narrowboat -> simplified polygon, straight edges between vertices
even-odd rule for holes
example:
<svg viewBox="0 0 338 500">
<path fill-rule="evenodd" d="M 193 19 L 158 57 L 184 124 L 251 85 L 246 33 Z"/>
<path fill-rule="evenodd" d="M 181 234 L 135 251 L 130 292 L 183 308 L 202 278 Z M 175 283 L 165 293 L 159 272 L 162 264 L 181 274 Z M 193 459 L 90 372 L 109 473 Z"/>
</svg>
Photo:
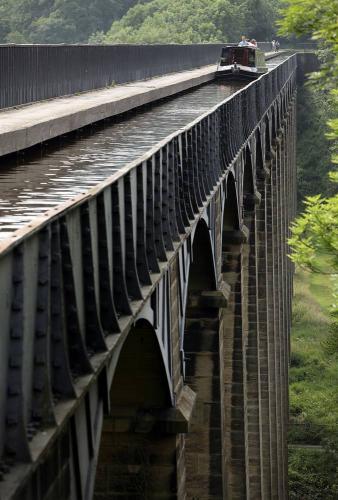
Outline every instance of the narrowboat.
<svg viewBox="0 0 338 500">
<path fill-rule="evenodd" d="M 248 79 L 249 80 L 257 78 L 268 71 L 265 60 L 265 54 L 261 50 L 254 46 L 229 46 L 223 47 L 215 78 L 234 80 Z"/>
</svg>

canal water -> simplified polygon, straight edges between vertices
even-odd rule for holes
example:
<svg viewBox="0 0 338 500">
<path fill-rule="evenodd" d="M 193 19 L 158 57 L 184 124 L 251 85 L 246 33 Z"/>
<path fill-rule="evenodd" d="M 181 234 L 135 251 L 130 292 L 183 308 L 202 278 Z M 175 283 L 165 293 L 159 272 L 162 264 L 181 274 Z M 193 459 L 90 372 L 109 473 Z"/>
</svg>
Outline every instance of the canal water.
<svg viewBox="0 0 338 500">
<path fill-rule="evenodd" d="M 214 82 L 173 98 L 110 120 L 104 125 L 100 124 L 55 140 L 52 143 L 10 158 L 0 159 L 0 240 L 8 237 L 16 230 L 51 208 L 93 187 L 133 160 L 138 158 L 160 141 L 178 129 L 186 125 L 244 86 L 244 82 L 234 82 L 223 84 Z M 282 61 L 279 58 L 271 63 L 271 68 Z"/>
</svg>

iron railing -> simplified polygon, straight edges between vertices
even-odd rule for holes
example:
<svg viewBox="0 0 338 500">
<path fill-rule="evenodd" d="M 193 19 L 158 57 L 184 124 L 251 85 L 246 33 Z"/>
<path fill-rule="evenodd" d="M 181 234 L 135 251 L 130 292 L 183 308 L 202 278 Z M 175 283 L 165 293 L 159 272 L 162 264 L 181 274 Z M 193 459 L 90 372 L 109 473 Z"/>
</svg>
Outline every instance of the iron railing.
<svg viewBox="0 0 338 500">
<path fill-rule="evenodd" d="M 0 109 L 11 107 L 51 98 L 68 95 L 138 80 L 142 80 L 169 73 L 187 70 L 215 63 L 219 56 L 222 44 L 210 44 L 176 45 L 113 45 L 97 46 L 89 45 L 0 45 Z M 268 43 L 262 42 L 263 51 Z"/>
<path fill-rule="evenodd" d="M 0 46 L 0 108 L 5 108 L 64 95 L 68 95 L 132 81 L 147 79 L 156 76 L 179 71 L 188 70 L 217 62 L 222 44 L 202 44 L 200 45 L 119 45 L 112 46 L 68 45 L 14 45 Z"/>
</svg>

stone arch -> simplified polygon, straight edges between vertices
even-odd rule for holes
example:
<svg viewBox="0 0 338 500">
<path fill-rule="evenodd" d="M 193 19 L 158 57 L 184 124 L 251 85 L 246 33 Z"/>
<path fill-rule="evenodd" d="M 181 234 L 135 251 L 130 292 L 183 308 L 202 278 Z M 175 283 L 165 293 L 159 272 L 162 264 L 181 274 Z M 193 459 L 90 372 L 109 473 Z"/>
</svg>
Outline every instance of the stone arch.
<svg viewBox="0 0 338 500">
<path fill-rule="evenodd" d="M 196 407 L 189 432 L 186 437 L 185 447 L 186 469 L 186 484 L 187 498 L 223 498 L 222 471 L 222 412 L 220 383 L 222 375 L 219 332 L 220 325 L 219 316 L 219 309 L 226 305 L 224 294 L 216 290 L 216 277 L 214 268 L 210 233 L 205 221 L 201 220 L 197 226 L 192 245 L 192 252 L 193 260 L 190 267 L 189 275 L 184 340 L 184 345 L 186 364 L 186 382 L 197 395 Z"/>
<path fill-rule="evenodd" d="M 215 271 L 213 261 L 213 255 L 210 234 L 206 221 L 202 218 L 198 224 L 195 231 L 192 243 L 192 261 L 190 265 L 188 288 L 190 292 L 197 292 L 207 290 L 215 290 L 216 286 L 216 282 Z M 204 263 L 201 267 L 198 266 Z"/>
<path fill-rule="evenodd" d="M 273 142 L 276 138 L 277 132 L 277 107 L 275 103 L 271 108 L 271 143 L 273 146 Z"/>
<path fill-rule="evenodd" d="M 222 396 L 224 412 L 223 419 L 223 426 L 224 430 L 222 444 L 224 459 L 223 473 L 224 481 L 224 498 L 230 498 L 237 499 L 246 498 L 246 473 L 245 450 L 244 405 L 243 357 L 242 278 L 242 248 L 247 238 L 246 229 L 238 217 L 231 216 L 238 211 L 238 195 L 233 177 L 229 176 L 227 180 L 227 196 L 224 206 L 222 244 L 222 278 L 229 288 L 229 294 L 227 308 L 222 311 L 221 320 L 221 334 L 223 349 L 222 363 L 223 367 Z M 244 180 L 242 176 L 241 180 L 242 186 Z"/>
<path fill-rule="evenodd" d="M 130 331 L 123 345 L 119 355 L 110 392 L 111 404 L 116 406 L 133 407 L 137 411 L 145 411 L 165 408 L 171 405 L 171 399 L 161 350 L 157 338 L 156 333 L 152 325 L 146 319 L 139 319 Z M 123 387 L 130 381 L 130 390 L 126 391 Z"/>
<path fill-rule="evenodd" d="M 264 136 L 265 142 L 264 140 L 265 148 L 265 161 L 269 161 L 271 158 L 271 152 L 272 146 L 270 128 L 270 123 L 268 115 L 267 114 L 264 120 Z"/>
<path fill-rule="evenodd" d="M 251 478 L 249 482 L 247 477 L 247 496 L 261 498 L 260 435 L 259 390 L 259 364 L 258 341 L 258 284 L 257 265 L 258 255 L 257 208 L 261 200 L 261 195 L 256 189 L 256 179 L 252 162 L 251 155 L 247 152 L 244 170 L 243 189 L 243 224 L 246 230 L 247 236 L 241 250 L 242 269 L 241 274 L 241 289 L 242 303 L 241 307 L 242 335 L 244 412 L 245 458 L 246 467 L 250 472 Z"/>
<path fill-rule="evenodd" d="M 272 339 L 270 319 L 271 315 L 271 294 L 269 288 L 271 280 L 268 276 L 269 258 L 272 249 L 271 234 L 272 221 L 269 208 L 271 204 L 271 185 L 270 172 L 274 157 L 270 153 L 267 160 L 260 169 L 261 162 L 260 157 L 256 153 L 256 183 L 257 189 L 260 194 L 260 202 L 255 208 L 254 234 L 255 244 L 250 250 L 252 266 L 256 283 L 251 283 L 256 300 L 251 305 L 252 320 L 250 341 L 253 341 L 253 351 L 257 350 L 259 361 L 259 367 L 251 366 L 251 376 L 254 377 L 256 372 L 258 382 L 259 402 L 256 406 L 259 410 L 260 440 L 261 490 L 261 498 L 271 498 L 272 493 L 271 484 L 272 471 L 274 467 L 274 458 L 271 454 L 274 444 L 271 439 L 271 433 L 273 418 L 271 411 L 271 402 L 270 397 L 273 392 L 271 385 L 271 360 L 275 355 L 271 356 Z M 253 394 L 254 398 L 252 402 L 254 404 L 257 397 L 257 385 Z M 257 430 L 257 420 L 252 427 Z"/>
<path fill-rule="evenodd" d="M 255 157 L 256 169 L 257 174 L 263 171 L 265 167 L 262 142 L 262 133 L 260 129 L 257 129 L 256 136 L 255 147 L 256 153 Z"/>
<path fill-rule="evenodd" d="M 224 202 L 222 228 L 223 236 L 225 231 L 229 231 L 238 230 L 240 225 L 238 203 L 238 199 L 235 179 L 232 173 L 230 173 L 227 178 L 226 185 L 226 196 Z"/>
<path fill-rule="evenodd" d="M 94 500 L 123 497 L 148 499 L 157 498 L 160 494 L 175 495 L 177 491 L 178 481 L 176 470 L 176 459 L 177 437 L 168 426 L 168 414 L 171 410 L 171 396 L 161 351 L 154 327 L 146 320 L 140 319 L 131 329 L 119 353 L 110 392 L 110 413 L 104 420 L 97 469 Z"/>
<path fill-rule="evenodd" d="M 282 109 L 282 98 L 280 95 L 276 100 L 276 124 L 277 132 L 278 132 L 281 126 L 281 118 L 283 110 Z"/>
<path fill-rule="evenodd" d="M 253 172 L 253 165 L 251 152 L 248 146 L 245 151 L 244 166 L 242 189 L 242 191 L 244 200 L 249 197 L 254 195 L 255 189 L 254 177 Z"/>
</svg>

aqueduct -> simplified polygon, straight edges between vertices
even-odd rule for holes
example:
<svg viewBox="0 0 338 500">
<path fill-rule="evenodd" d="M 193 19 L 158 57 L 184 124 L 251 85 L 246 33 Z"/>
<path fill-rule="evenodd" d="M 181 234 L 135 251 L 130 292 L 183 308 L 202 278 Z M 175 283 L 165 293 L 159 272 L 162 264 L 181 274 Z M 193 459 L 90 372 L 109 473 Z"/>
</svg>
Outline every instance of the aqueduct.
<svg viewBox="0 0 338 500">
<path fill-rule="evenodd" d="M 0 486 L 1 498 L 33 500 L 62 499 L 244 499 L 287 499 L 287 483 L 288 359 L 292 281 L 292 267 L 287 257 L 289 226 L 295 211 L 295 116 L 297 55 L 293 55 L 270 71 L 165 140 L 147 154 L 118 171 L 90 191 L 57 208 L 15 233 L 14 237 L 0 243 L 1 384 L 8 389 L 0 394 L 0 451 L 9 470 Z"/>
</svg>

